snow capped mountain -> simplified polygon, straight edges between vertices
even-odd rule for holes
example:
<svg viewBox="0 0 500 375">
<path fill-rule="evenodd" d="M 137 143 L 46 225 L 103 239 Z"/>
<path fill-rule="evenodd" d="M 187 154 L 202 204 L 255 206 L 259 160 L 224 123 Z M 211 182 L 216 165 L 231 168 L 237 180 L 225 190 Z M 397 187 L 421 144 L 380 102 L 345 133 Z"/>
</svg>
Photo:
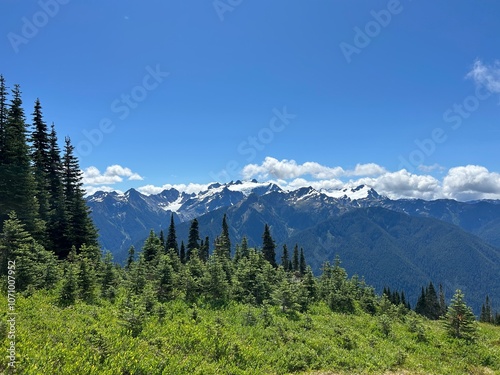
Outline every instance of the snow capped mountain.
<svg viewBox="0 0 500 375">
<path fill-rule="evenodd" d="M 360 186 L 348 188 L 345 188 L 337 190 L 322 190 L 321 192 L 327 196 L 339 199 L 348 199 L 352 201 L 356 200 L 373 198 L 377 198 L 381 197 L 374 189 L 368 186 L 364 185 L 360 185 Z"/>
<path fill-rule="evenodd" d="M 100 240 L 104 248 L 108 249 L 114 252 L 125 252 L 134 241 L 142 240 L 143 236 L 151 229 L 158 230 L 166 227 L 172 213 L 177 222 L 185 222 L 218 209 L 236 205 L 252 196 L 262 197 L 267 196 L 274 196 L 268 199 L 278 205 L 289 205 L 299 207 L 303 210 L 320 210 L 322 206 L 343 206 L 347 205 L 360 206 L 356 201 L 375 199 L 380 196 L 371 188 L 363 186 L 335 191 L 317 191 L 311 187 L 288 191 L 284 190 L 277 185 L 269 182 L 247 181 L 237 181 L 224 184 L 216 183 L 209 185 L 206 190 L 189 194 L 172 188 L 165 190 L 158 194 L 146 195 L 134 189 L 129 190 L 123 194 L 115 192 L 97 192 L 87 198 L 87 202 L 92 210 L 92 216 L 100 231 Z"/>
</svg>

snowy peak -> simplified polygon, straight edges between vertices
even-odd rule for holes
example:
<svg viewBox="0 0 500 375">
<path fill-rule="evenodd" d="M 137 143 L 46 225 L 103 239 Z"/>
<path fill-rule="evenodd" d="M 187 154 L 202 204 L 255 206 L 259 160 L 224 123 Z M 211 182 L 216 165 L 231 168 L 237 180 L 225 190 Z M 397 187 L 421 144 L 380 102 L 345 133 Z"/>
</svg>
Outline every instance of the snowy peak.
<svg viewBox="0 0 500 375">
<path fill-rule="evenodd" d="M 322 190 L 321 192 L 326 195 L 333 198 L 340 199 L 344 199 L 352 201 L 367 199 L 378 199 L 382 198 L 374 189 L 366 185 L 360 185 L 356 187 L 349 187 L 337 190 Z"/>
</svg>

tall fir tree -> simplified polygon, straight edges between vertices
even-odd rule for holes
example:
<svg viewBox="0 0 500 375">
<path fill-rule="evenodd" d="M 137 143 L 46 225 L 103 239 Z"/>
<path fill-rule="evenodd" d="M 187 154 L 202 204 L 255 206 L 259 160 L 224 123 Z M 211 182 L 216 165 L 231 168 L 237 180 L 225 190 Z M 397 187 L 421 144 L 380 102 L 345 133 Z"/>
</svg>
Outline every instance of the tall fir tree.
<svg viewBox="0 0 500 375">
<path fill-rule="evenodd" d="M 184 242 L 185 241 L 181 241 L 180 251 L 179 252 L 179 256 L 181 263 L 185 264 L 187 260 L 186 258 L 186 254 Z"/>
<path fill-rule="evenodd" d="M 477 329 L 475 317 L 470 307 L 465 303 L 463 291 L 459 290 L 456 290 L 445 317 L 444 324 L 445 328 L 450 336 L 456 338 L 469 340 L 470 341 L 476 338 Z"/>
<path fill-rule="evenodd" d="M 493 323 L 493 315 L 489 297 L 487 294 L 485 301 L 482 306 L 480 318 L 480 321 L 486 323 Z"/>
<path fill-rule="evenodd" d="M 272 266 L 276 268 L 277 267 L 276 260 L 276 256 L 275 251 L 276 245 L 270 233 L 269 225 L 265 223 L 264 232 L 262 236 L 263 242 L 262 252 L 265 260 L 267 260 Z"/>
<path fill-rule="evenodd" d="M 301 246 L 300 250 L 299 265 L 299 271 L 300 275 L 304 275 L 305 274 L 307 265 L 306 262 L 303 248 Z"/>
<path fill-rule="evenodd" d="M 299 248 L 297 243 L 294 247 L 293 255 L 292 260 L 292 270 L 296 272 L 299 271 Z"/>
<path fill-rule="evenodd" d="M 169 229 L 168 227 L 168 232 L 166 241 L 166 245 L 165 245 L 167 253 L 179 255 L 179 248 L 177 240 L 173 212 L 171 215 Z"/>
<path fill-rule="evenodd" d="M 65 199 L 69 225 L 69 239 L 72 245 L 76 247 L 78 252 L 83 244 L 93 245 L 97 246 L 97 231 L 90 217 L 90 210 L 85 201 L 82 179 L 82 171 L 80 170 L 78 161 L 74 153 L 74 148 L 69 137 L 65 137 L 65 146 L 63 160 L 63 182 Z"/>
<path fill-rule="evenodd" d="M 247 258 L 249 257 L 249 253 L 248 240 L 246 236 L 244 236 L 241 243 L 241 254 L 242 258 Z"/>
<path fill-rule="evenodd" d="M 198 251 L 200 246 L 199 241 L 200 241 L 199 230 L 198 221 L 196 218 L 192 220 L 189 232 L 188 241 L 187 247 L 186 260 L 190 260 L 191 253 L 193 250 L 198 249 Z"/>
<path fill-rule="evenodd" d="M 12 97 L 10 106 L 7 112 L 7 116 L 4 128 L 4 142 L 2 152 L 2 163 L 0 166 L 0 187 L 0 223 L 6 220 L 9 212 L 15 211 L 18 217 L 26 226 L 27 231 L 33 235 L 35 239 L 39 239 L 42 235 L 45 228 L 43 222 L 39 219 L 38 212 L 38 203 L 35 197 L 35 182 L 33 176 L 31 163 L 30 150 L 27 141 L 28 130 L 25 121 L 24 111 L 22 107 L 21 91 L 19 85 L 15 85 L 12 91 Z"/>
<path fill-rule="evenodd" d="M 57 134 L 53 123 L 48 137 L 49 141 L 48 170 L 47 172 L 49 195 L 49 220 L 47 224 L 47 230 L 49 242 L 48 248 L 56 253 L 61 258 L 68 254 L 71 248 L 69 228 L 62 176 L 63 176 L 63 170 L 61 158 L 61 152 L 58 143 Z"/>
<path fill-rule="evenodd" d="M 283 251 L 281 259 L 281 264 L 285 271 L 289 271 L 289 261 L 290 263 L 288 249 L 286 244 L 284 244 L 283 247 Z"/>
<path fill-rule="evenodd" d="M 50 186 L 49 182 L 50 162 L 50 140 L 47 126 L 43 119 L 41 104 L 38 98 L 35 103 L 33 115 L 33 130 L 31 136 L 31 157 L 33 164 L 33 168 L 36 191 L 36 196 L 38 203 L 38 215 L 45 223 L 49 223 L 50 219 Z M 44 239 L 43 244 L 47 246 L 47 239 Z"/>
</svg>

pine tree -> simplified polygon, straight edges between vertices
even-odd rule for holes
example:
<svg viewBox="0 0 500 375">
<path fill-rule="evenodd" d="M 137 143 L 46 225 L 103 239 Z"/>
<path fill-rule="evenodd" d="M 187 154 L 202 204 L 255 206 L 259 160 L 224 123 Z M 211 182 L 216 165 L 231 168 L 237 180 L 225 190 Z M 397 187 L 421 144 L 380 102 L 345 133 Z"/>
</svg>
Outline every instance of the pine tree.
<svg viewBox="0 0 500 375">
<path fill-rule="evenodd" d="M 271 236 L 269 227 L 266 223 L 265 225 L 264 232 L 262 236 L 263 240 L 263 244 L 262 251 L 265 261 L 266 259 L 275 269 L 277 266 L 275 258 L 276 257 L 275 250 L 276 245 L 272 237 Z"/>
<path fill-rule="evenodd" d="M 194 249 L 198 249 L 199 251 L 200 246 L 198 241 L 200 240 L 199 234 L 199 230 L 198 221 L 196 218 L 192 220 L 189 232 L 188 241 L 187 247 L 186 260 L 190 260 L 191 254 Z"/>
<path fill-rule="evenodd" d="M 129 269 L 130 269 L 131 265 L 135 262 L 135 247 L 132 245 L 131 245 L 128 251 L 128 255 L 126 264 L 126 268 Z"/>
<path fill-rule="evenodd" d="M 38 215 L 38 205 L 35 195 L 35 182 L 33 177 L 29 147 L 27 141 L 27 129 L 24 112 L 22 105 L 20 86 L 16 85 L 12 91 L 12 98 L 10 107 L 7 112 L 7 118 L 4 127 L 4 143 L 2 153 L 2 163 L 0 166 L 0 187 L 0 223 L 7 219 L 8 212 L 16 211 L 18 217 L 26 226 L 27 231 L 33 235 L 37 240 L 40 237 L 44 229 L 43 222 L 40 221 Z"/>
<path fill-rule="evenodd" d="M 167 253 L 179 255 L 179 247 L 177 242 L 175 226 L 173 213 L 172 212 L 166 242 L 166 247 Z"/>
<path fill-rule="evenodd" d="M 54 125 L 52 124 L 49 136 L 49 168 L 47 173 L 49 194 L 49 207 L 50 211 L 47 226 L 48 241 L 49 243 L 48 248 L 58 255 L 60 259 L 64 258 L 69 252 L 71 247 L 68 219 L 62 177 L 63 172 L 60 149 L 59 149 L 57 136 Z"/>
<path fill-rule="evenodd" d="M 307 266 L 306 262 L 303 248 L 301 248 L 300 251 L 299 265 L 299 269 L 300 275 L 304 275 L 306 271 L 306 266 Z"/>
<path fill-rule="evenodd" d="M 95 269 L 93 267 L 90 260 L 87 258 L 81 258 L 79 264 L 79 271 L 77 280 L 79 293 L 81 300 L 85 302 L 90 304 L 95 302 L 97 298 L 97 282 Z"/>
<path fill-rule="evenodd" d="M 296 244 L 294 248 L 292 260 L 292 270 L 296 272 L 300 271 L 299 270 L 299 251 L 298 244 Z"/>
<path fill-rule="evenodd" d="M 241 254 L 242 258 L 248 258 L 249 254 L 249 250 L 247 237 L 245 235 L 242 240 L 241 247 Z"/>
<path fill-rule="evenodd" d="M 218 256 L 223 256 L 229 259 L 231 255 L 231 243 L 229 237 L 229 233 L 227 221 L 225 213 L 222 222 L 222 231 L 220 235 L 216 238 L 215 245 L 214 253 Z"/>
<path fill-rule="evenodd" d="M 160 230 L 160 237 L 159 235 L 160 244 L 162 248 L 163 249 L 164 249 L 166 244 L 165 241 L 164 234 L 163 230 Z"/>
<path fill-rule="evenodd" d="M 437 294 L 432 282 L 430 282 L 428 287 L 426 291 L 426 310 L 424 315 L 430 319 L 437 320 L 440 316 L 441 307 L 438 298 Z"/>
<path fill-rule="evenodd" d="M 417 303 L 415 307 L 415 312 L 421 315 L 425 316 L 426 310 L 427 312 L 426 299 L 426 294 L 423 286 L 421 289 L 421 293 L 417 301 Z"/>
<path fill-rule="evenodd" d="M 185 264 L 187 260 L 186 257 L 186 253 L 184 243 L 185 242 L 181 241 L 180 251 L 179 255 L 181 263 Z"/>
<path fill-rule="evenodd" d="M 209 238 L 207 235 L 205 238 L 205 241 L 200 244 L 200 257 L 203 262 L 207 262 L 209 258 L 210 252 L 210 243 Z"/>
<path fill-rule="evenodd" d="M 174 271 L 172 267 L 169 263 L 166 257 L 162 257 L 159 264 L 158 269 L 158 281 L 157 294 L 159 302 L 166 302 L 170 300 L 173 296 L 174 284 Z"/>
<path fill-rule="evenodd" d="M 475 317 L 471 309 L 467 305 L 464 300 L 464 295 L 461 290 L 457 290 L 454 295 L 445 317 L 444 324 L 447 331 L 450 336 L 456 338 L 470 340 L 475 340 L 477 330 Z"/>
<path fill-rule="evenodd" d="M 480 322 L 489 323 L 493 323 L 493 316 L 490 301 L 489 296 L 486 296 L 485 302 L 482 306 L 480 318 Z"/>
<path fill-rule="evenodd" d="M 442 284 L 439 284 L 439 305 L 440 307 L 439 316 L 443 316 L 446 314 L 447 308 L 444 291 Z"/>
<path fill-rule="evenodd" d="M 78 252 L 83 244 L 93 245 L 98 246 L 97 239 L 97 231 L 90 217 L 90 210 L 86 204 L 84 197 L 84 193 L 82 179 L 82 172 L 79 167 L 78 161 L 74 154 L 74 148 L 69 137 L 65 137 L 65 147 L 63 161 L 63 182 L 66 207 L 66 212 L 68 213 L 69 231 L 69 239 L 72 245 L 76 247 Z"/>
<path fill-rule="evenodd" d="M 36 195 L 39 206 L 39 217 L 46 223 L 48 223 L 50 219 L 50 195 L 49 176 L 48 176 L 50 169 L 50 143 L 48 129 L 43 119 L 41 105 L 38 98 L 35 103 L 33 118 L 33 131 L 31 135 L 31 158 L 33 162 L 34 177 L 36 186 Z"/>
<path fill-rule="evenodd" d="M 161 253 L 162 249 L 163 249 L 161 245 L 160 240 L 156 235 L 152 229 L 151 229 L 148 237 L 145 242 L 143 247 L 142 250 L 143 255 L 146 262 L 150 262 L 154 260 Z"/>
<path fill-rule="evenodd" d="M 78 287 L 78 272 L 75 264 L 67 262 L 65 265 L 64 280 L 62 288 L 60 294 L 59 299 L 60 303 L 64 306 L 68 306 L 74 304 L 78 297 L 79 292 Z"/>
<path fill-rule="evenodd" d="M 108 251 L 105 255 L 103 261 L 103 267 L 101 283 L 101 296 L 113 302 L 117 294 L 117 290 L 116 289 L 118 285 L 116 271 L 113 263 L 113 259 L 112 254 Z M 130 266 L 127 259 L 127 267 L 129 270 Z"/>
<path fill-rule="evenodd" d="M 286 244 L 284 244 L 283 247 L 283 251 L 281 259 L 281 265 L 282 265 L 284 270 L 287 271 L 289 271 L 289 258 L 288 249 Z"/>
</svg>

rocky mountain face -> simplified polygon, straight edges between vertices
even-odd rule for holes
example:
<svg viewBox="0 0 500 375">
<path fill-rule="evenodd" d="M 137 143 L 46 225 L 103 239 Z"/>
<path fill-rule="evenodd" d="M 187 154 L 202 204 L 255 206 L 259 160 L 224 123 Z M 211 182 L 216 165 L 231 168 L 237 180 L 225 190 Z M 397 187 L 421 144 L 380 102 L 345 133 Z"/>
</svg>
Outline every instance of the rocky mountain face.
<svg viewBox="0 0 500 375">
<path fill-rule="evenodd" d="M 211 242 L 220 233 L 222 217 L 227 214 L 232 244 L 240 242 L 244 234 L 248 239 L 250 246 L 260 247 L 264 223 L 269 224 L 277 246 L 277 260 L 281 254 L 282 245 L 287 244 L 290 250 L 296 244 L 304 248 L 307 260 L 317 273 L 325 260 L 331 261 L 338 253 L 349 273 L 364 276 L 369 284 L 382 288 L 386 286 L 403 289 L 410 298 L 416 300 L 421 286 L 429 282 L 442 283 L 450 297 L 456 287 L 470 293 L 471 302 L 477 311 L 488 292 L 492 300 L 500 300 L 500 201 L 459 202 L 452 200 L 390 200 L 366 186 L 333 191 L 318 191 L 310 187 L 285 192 L 276 184 L 253 182 L 238 181 L 227 184 L 214 184 L 198 194 L 189 194 L 172 189 L 153 195 L 146 196 L 132 189 L 123 194 L 98 192 L 86 199 L 98 228 L 103 248 L 111 251 L 117 261 L 123 261 L 131 244 L 140 248 L 150 230 L 166 230 L 173 213 L 179 241 L 187 238 L 190 222 L 194 218 L 198 218 L 201 237 L 209 236 Z"/>
</svg>

